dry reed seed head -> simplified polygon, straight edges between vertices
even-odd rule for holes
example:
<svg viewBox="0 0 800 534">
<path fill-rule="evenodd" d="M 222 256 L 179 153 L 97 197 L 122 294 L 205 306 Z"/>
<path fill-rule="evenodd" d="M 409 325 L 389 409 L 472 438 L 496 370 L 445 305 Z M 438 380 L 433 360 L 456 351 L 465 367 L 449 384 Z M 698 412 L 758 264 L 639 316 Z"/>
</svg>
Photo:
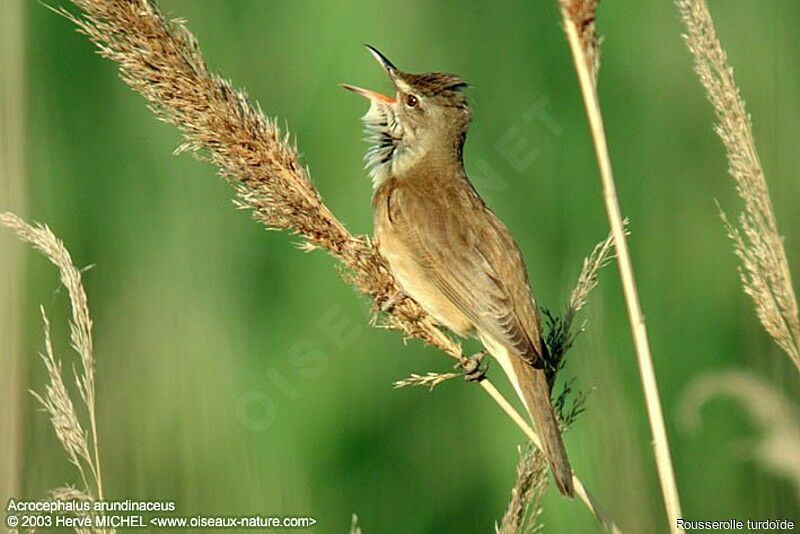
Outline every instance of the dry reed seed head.
<svg viewBox="0 0 800 534">
<path fill-rule="evenodd" d="M 94 395 L 94 363 L 92 355 L 93 348 L 91 331 L 92 323 L 89 313 L 87 296 L 83 287 L 81 273 L 74 265 L 68 250 L 46 225 L 31 226 L 12 212 L 0 213 L 0 224 L 14 231 L 20 239 L 36 248 L 58 268 L 62 285 L 67 289 L 71 306 L 70 337 L 72 346 L 80 357 L 83 371 L 79 387 L 89 395 Z"/>
<path fill-rule="evenodd" d="M 597 276 L 600 270 L 611 263 L 614 257 L 614 244 L 613 235 L 609 234 L 607 238 L 597 244 L 589 255 L 584 259 L 582 268 L 575 286 L 571 292 L 564 316 L 557 316 L 545 308 L 541 309 L 546 328 L 543 338 L 547 348 L 545 356 L 545 369 L 551 390 L 557 374 L 565 365 L 564 355 L 572 346 L 576 337 L 585 330 L 585 325 L 580 325 L 576 330 L 573 323 L 577 314 L 585 305 L 591 292 L 598 284 Z M 626 233 L 628 223 L 627 218 L 623 223 Z M 569 392 L 565 391 L 561 396 L 565 396 Z"/>
<path fill-rule="evenodd" d="M 500 525 L 495 525 L 495 533 L 500 534 L 531 534 L 542 530 L 542 526 L 538 523 L 542 510 L 542 500 L 547 490 L 547 463 L 543 453 L 534 446 L 530 445 L 524 450 L 519 451 L 520 459 L 516 469 L 516 479 L 506 511 Z"/>
<path fill-rule="evenodd" d="M 394 382 L 394 387 L 397 389 L 412 386 L 421 386 L 429 388 L 431 390 L 438 385 L 448 380 L 459 377 L 464 375 L 457 373 L 443 373 L 429 372 L 424 375 L 420 375 L 415 373 L 404 379 Z"/>
<path fill-rule="evenodd" d="M 715 129 L 722 141 L 727 153 L 729 173 L 736 183 L 736 190 L 744 204 L 744 210 L 738 218 L 738 228 L 734 226 L 720 209 L 723 223 L 741 262 L 739 271 L 745 293 L 752 299 L 759 319 L 766 331 L 800 369 L 800 316 L 783 242 L 777 227 L 765 177 L 756 151 L 751 119 L 747 112 L 726 55 L 716 34 L 711 16 L 704 0 L 678 0 L 677 4 L 687 31 L 685 39 L 694 60 L 695 69 L 713 107 L 718 122 Z"/>
<path fill-rule="evenodd" d="M 94 471 L 88 445 L 88 435 L 81 424 L 74 406 L 63 381 L 61 363 L 55 359 L 52 348 L 49 322 L 43 307 L 40 309 L 44 325 L 45 351 L 40 356 L 45 366 L 49 381 L 43 394 L 31 391 L 33 395 L 48 414 L 57 437 L 61 443 L 69 460 L 77 469 L 85 485 L 88 483 L 84 467 L 86 465 L 94 476 Z"/>
<path fill-rule="evenodd" d="M 166 20 L 151 1 L 129 2 L 93 0 L 73 0 L 83 11 L 82 18 L 61 10 L 62 14 L 75 23 L 98 47 L 102 55 L 119 63 L 122 79 L 146 98 L 151 108 L 161 120 L 176 125 L 185 137 L 178 151 L 188 151 L 216 165 L 224 178 L 233 184 L 238 208 L 251 210 L 255 219 L 269 228 L 286 230 L 303 236 L 303 250 L 322 248 L 341 261 L 349 272 L 348 281 L 378 302 L 397 292 L 398 288 L 374 246 L 365 238 L 352 236 L 326 207 L 310 179 L 307 169 L 300 164 L 296 149 L 287 135 L 282 134 L 275 121 L 265 118 L 259 107 L 251 106 L 244 92 L 234 90 L 230 82 L 209 72 L 195 39 L 180 20 Z M 460 348 L 443 336 L 432 320 L 413 302 L 397 307 L 383 325 L 402 330 L 406 336 L 419 338 L 455 357 L 460 356 Z"/>
<path fill-rule="evenodd" d="M 61 364 L 55 358 L 53 353 L 48 320 L 43 308 L 41 309 L 45 330 L 45 354 L 41 354 L 50 381 L 43 394 L 31 392 L 48 413 L 57 436 L 67 454 L 68 459 L 78 470 L 87 494 L 103 498 L 95 408 L 94 369 L 95 370 L 91 329 L 92 325 L 86 293 L 82 283 L 81 272 L 73 263 L 68 250 L 47 226 L 29 224 L 13 213 L 3 211 L 0 215 L 0 224 L 14 231 L 19 238 L 41 252 L 52 263 L 58 268 L 61 282 L 67 290 L 71 308 L 70 333 L 71 346 L 78 354 L 81 364 L 80 370 L 74 370 L 76 385 L 89 417 L 88 431 L 81 423 L 73 403 L 63 382 Z M 91 490 L 86 471 L 90 473 L 96 492 Z"/>
<path fill-rule="evenodd" d="M 580 273 L 576 284 L 570 295 L 568 307 L 572 314 L 574 315 L 584 307 L 592 290 L 597 286 L 597 276 L 600 270 L 611 263 L 615 257 L 614 252 L 614 242 L 613 235 L 609 234 L 605 240 L 597 244 L 589 255 L 584 259 L 582 269 Z M 626 233 L 627 235 L 627 218 L 623 223 L 626 227 Z"/>
</svg>

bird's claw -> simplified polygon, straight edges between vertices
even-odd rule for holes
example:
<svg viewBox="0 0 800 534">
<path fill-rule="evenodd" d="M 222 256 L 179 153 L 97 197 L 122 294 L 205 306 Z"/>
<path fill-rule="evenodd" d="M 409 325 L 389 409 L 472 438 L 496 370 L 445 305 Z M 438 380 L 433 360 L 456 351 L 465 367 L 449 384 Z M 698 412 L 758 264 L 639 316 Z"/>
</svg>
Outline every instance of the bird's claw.
<svg viewBox="0 0 800 534">
<path fill-rule="evenodd" d="M 486 375 L 488 366 L 483 363 L 487 351 L 481 351 L 459 362 L 456 366 L 462 368 L 464 372 L 465 379 L 470 382 L 474 382 L 478 383 L 484 379 Z"/>
</svg>

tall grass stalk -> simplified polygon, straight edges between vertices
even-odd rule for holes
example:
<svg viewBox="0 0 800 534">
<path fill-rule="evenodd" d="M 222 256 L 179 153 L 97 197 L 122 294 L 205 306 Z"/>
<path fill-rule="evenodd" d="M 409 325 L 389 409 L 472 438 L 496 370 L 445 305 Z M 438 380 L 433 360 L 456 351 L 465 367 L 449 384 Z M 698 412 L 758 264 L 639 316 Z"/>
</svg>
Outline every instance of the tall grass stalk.
<svg viewBox="0 0 800 534">
<path fill-rule="evenodd" d="M 682 532 L 675 521 L 682 515 L 665 425 L 646 327 L 640 303 L 627 241 L 625 227 L 619 204 L 596 86 L 599 63 L 599 45 L 595 29 L 596 12 L 599 0 L 560 0 L 562 18 L 586 111 L 599 169 L 607 215 L 614 239 L 617 261 L 639 368 L 653 441 L 655 457 L 663 499 L 672 532 Z"/>
</svg>

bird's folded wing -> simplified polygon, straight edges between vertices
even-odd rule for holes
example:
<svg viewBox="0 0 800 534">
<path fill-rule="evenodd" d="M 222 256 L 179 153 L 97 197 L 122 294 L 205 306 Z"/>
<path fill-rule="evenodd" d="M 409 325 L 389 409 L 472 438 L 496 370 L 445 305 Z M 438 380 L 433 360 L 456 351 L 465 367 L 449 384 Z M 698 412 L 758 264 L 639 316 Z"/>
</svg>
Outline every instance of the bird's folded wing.
<svg viewBox="0 0 800 534">
<path fill-rule="evenodd" d="M 541 345 L 539 330 L 539 318 L 531 295 L 524 263 L 520 251 L 507 229 L 487 208 L 472 189 L 461 187 L 446 191 L 420 191 L 409 188 L 397 188 L 388 199 L 389 216 L 397 237 L 403 241 L 425 272 L 447 298 L 470 319 L 481 333 L 489 335 L 538 367 L 540 363 Z"/>
</svg>

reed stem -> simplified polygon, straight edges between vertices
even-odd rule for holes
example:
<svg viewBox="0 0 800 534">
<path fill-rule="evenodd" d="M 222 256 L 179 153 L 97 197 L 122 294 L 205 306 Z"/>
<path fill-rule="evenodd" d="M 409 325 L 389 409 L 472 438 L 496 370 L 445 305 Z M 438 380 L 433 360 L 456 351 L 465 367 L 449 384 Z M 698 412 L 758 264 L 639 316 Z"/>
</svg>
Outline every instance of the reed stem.
<svg viewBox="0 0 800 534">
<path fill-rule="evenodd" d="M 680 504 L 659 394 L 645 322 L 640 303 L 627 241 L 625 228 L 617 195 L 602 117 L 595 84 L 595 74 L 591 67 L 596 64 L 587 51 L 579 29 L 579 22 L 569 7 L 569 2 L 562 0 L 562 18 L 586 111 L 602 185 L 604 202 L 616 249 L 616 256 L 643 389 L 653 442 L 656 464 L 663 498 L 670 525 L 670 532 L 684 532 L 677 525 L 676 519 L 682 517 Z"/>
</svg>

